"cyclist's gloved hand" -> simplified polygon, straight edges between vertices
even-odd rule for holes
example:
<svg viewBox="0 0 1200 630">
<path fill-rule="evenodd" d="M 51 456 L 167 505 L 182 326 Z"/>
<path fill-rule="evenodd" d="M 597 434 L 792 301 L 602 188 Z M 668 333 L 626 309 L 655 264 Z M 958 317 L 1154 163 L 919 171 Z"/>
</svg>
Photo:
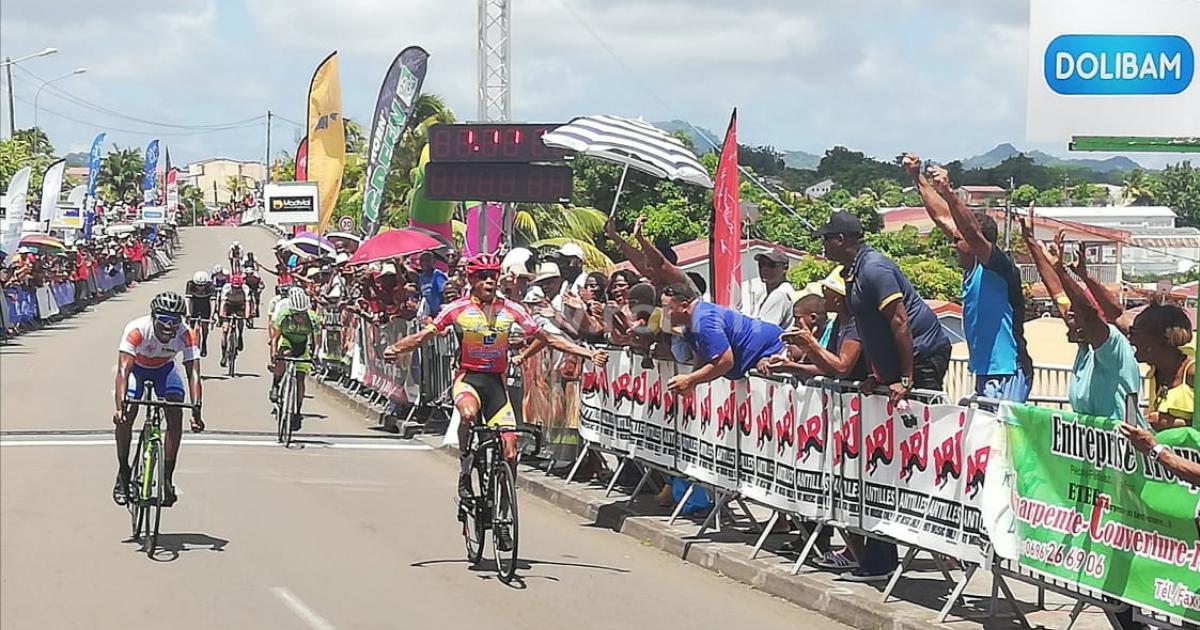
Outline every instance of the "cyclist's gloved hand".
<svg viewBox="0 0 1200 630">
<path fill-rule="evenodd" d="M 199 405 L 192 408 L 191 430 L 195 433 L 201 433 L 205 429 L 205 425 L 202 419 L 201 409 Z"/>
<path fill-rule="evenodd" d="M 114 412 L 113 417 L 113 421 L 114 425 L 124 424 L 126 420 L 122 409 L 119 409 Z"/>
</svg>

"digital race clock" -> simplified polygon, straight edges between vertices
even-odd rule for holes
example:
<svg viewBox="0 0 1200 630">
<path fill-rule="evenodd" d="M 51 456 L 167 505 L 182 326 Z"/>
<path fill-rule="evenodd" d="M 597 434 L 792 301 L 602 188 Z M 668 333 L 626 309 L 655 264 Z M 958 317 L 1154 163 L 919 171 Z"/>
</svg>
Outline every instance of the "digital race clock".
<svg viewBox="0 0 1200 630">
<path fill-rule="evenodd" d="M 532 203 L 566 203 L 570 201 L 573 185 L 573 172 L 570 166 L 502 163 L 442 163 L 432 162 L 426 165 L 425 179 L 426 193 L 430 200 L 459 201 L 483 200 L 501 202 Z"/>
<path fill-rule="evenodd" d="M 542 141 L 542 135 L 561 124 L 471 123 L 467 124 L 438 124 L 429 128 L 430 162 L 514 162 L 519 163 L 564 161 L 568 157 L 565 150 L 548 147 Z"/>
</svg>

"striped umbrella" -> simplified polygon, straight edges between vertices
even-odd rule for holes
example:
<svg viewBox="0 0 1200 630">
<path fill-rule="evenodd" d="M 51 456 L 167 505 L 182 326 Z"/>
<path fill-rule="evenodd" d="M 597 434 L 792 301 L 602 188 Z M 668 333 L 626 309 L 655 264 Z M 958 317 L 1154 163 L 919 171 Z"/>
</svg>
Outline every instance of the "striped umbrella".
<svg viewBox="0 0 1200 630">
<path fill-rule="evenodd" d="M 685 182 L 709 188 L 713 188 L 713 182 L 706 169 L 692 152 L 678 139 L 644 121 L 609 115 L 597 115 L 576 118 L 544 135 L 543 142 L 548 146 L 565 149 L 600 159 L 619 163 L 660 178 Z"/>
<path fill-rule="evenodd" d="M 20 239 L 18 246 L 21 248 L 28 248 L 43 253 L 57 253 L 65 251 L 66 247 L 60 239 L 44 234 L 31 234 Z"/>
<path fill-rule="evenodd" d="M 312 232 L 303 231 L 287 242 L 288 247 L 308 256 L 319 256 L 326 255 L 333 256 L 337 250 L 333 243 L 326 238 Z"/>
</svg>

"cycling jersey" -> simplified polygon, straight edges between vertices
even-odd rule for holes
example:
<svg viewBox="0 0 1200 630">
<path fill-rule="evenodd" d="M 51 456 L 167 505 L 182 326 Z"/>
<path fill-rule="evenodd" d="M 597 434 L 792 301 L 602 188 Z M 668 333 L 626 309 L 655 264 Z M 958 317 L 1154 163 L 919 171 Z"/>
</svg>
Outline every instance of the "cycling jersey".
<svg viewBox="0 0 1200 630">
<path fill-rule="evenodd" d="M 542 329 L 521 305 L 497 296 L 490 305 L 485 305 L 473 297 L 468 296 L 445 306 L 429 326 L 439 334 L 452 326 L 460 342 L 460 369 L 469 372 L 506 374 L 508 363 L 509 338 L 513 325 L 519 326 L 527 336 L 535 334 Z"/>
<path fill-rule="evenodd" d="M 216 295 L 215 289 L 211 283 L 198 285 L 191 281 L 188 281 L 185 292 L 188 299 L 188 303 L 189 307 L 188 312 L 191 318 L 207 319 L 211 317 L 212 305 L 211 299 Z"/>
<path fill-rule="evenodd" d="M 311 310 L 305 311 L 306 317 L 298 322 L 290 316 L 295 312 L 286 303 L 281 301 L 276 307 L 272 317 L 273 324 L 279 331 L 282 337 L 295 341 L 306 339 L 316 331 L 318 327 L 317 315 Z"/>
<path fill-rule="evenodd" d="M 211 277 L 212 285 L 217 288 L 221 288 L 227 283 L 228 279 L 228 275 L 221 273 L 223 274 L 213 274 Z"/>
<path fill-rule="evenodd" d="M 221 289 L 220 300 L 230 305 L 235 305 L 239 307 L 243 307 L 247 299 L 247 295 L 245 289 L 240 287 L 234 287 L 231 285 L 227 284 Z"/>
<path fill-rule="evenodd" d="M 152 316 L 146 315 L 133 320 L 126 327 L 119 348 L 119 352 L 132 355 L 136 366 L 153 369 L 161 367 L 172 362 L 176 354 L 182 354 L 184 363 L 199 359 L 198 341 L 192 329 L 182 323 L 175 335 L 165 344 L 154 333 Z"/>
</svg>

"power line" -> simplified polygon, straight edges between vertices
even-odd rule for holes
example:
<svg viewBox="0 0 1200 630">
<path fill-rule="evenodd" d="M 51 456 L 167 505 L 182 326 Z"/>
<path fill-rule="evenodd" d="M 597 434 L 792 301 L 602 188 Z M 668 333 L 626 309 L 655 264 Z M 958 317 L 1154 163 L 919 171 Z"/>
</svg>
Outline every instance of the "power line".
<svg viewBox="0 0 1200 630">
<path fill-rule="evenodd" d="M 283 121 L 291 124 L 300 129 L 306 129 L 306 125 L 293 121 L 276 113 L 272 113 L 272 117 Z"/>
<path fill-rule="evenodd" d="M 159 122 L 128 115 L 96 104 L 76 96 L 53 84 L 49 84 L 38 75 L 20 66 L 16 66 L 18 70 L 42 82 L 38 87 L 45 85 L 45 89 L 59 97 L 78 106 L 119 118 L 152 126 L 176 129 L 201 130 L 223 130 L 237 128 L 242 124 L 262 119 L 265 115 L 261 115 L 241 120 L 221 123 L 198 125 L 185 125 Z"/>
<path fill-rule="evenodd" d="M 77 118 L 48 109 L 39 105 L 39 112 L 47 113 L 56 117 L 80 124 L 96 127 L 102 130 L 121 132 L 152 136 L 199 136 L 255 127 L 262 123 L 256 121 L 236 127 L 191 131 L 183 131 L 137 130 L 115 127 Z M 17 101 L 33 106 L 33 102 L 19 96 L 14 96 Z"/>
</svg>

